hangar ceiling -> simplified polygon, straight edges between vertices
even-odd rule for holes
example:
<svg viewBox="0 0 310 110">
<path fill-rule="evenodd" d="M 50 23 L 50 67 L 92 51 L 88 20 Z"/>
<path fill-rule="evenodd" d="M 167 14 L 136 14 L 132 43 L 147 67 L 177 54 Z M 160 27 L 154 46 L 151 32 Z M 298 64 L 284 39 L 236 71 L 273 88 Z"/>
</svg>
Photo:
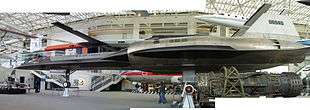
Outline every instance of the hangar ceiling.
<svg viewBox="0 0 310 110">
<path fill-rule="evenodd" d="M 299 3 L 294 0 L 207 0 L 206 9 L 205 11 L 209 13 L 227 13 L 249 17 L 263 4 L 265 3 L 269 3 L 273 4 L 271 9 L 267 12 L 269 13 L 276 14 L 280 14 L 285 8 L 284 12 L 288 13 L 288 14 L 295 23 L 303 24 L 307 24 L 310 20 L 309 18 L 310 16 L 310 8 L 305 5 Z"/>
<path fill-rule="evenodd" d="M 269 3 L 274 4 L 269 12 L 269 13 L 273 13 L 280 14 L 285 8 L 290 16 L 294 21 L 296 23 L 307 24 L 310 20 L 310 8 L 293 0 L 206 0 L 206 8 L 204 11 L 208 13 L 226 13 L 244 16 L 249 17 L 264 3 Z M 17 28 L 25 31 L 29 31 L 50 26 L 52 22 L 59 21 L 64 23 L 77 21 L 95 17 L 100 16 L 106 15 L 106 13 L 78 13 L 70 13 L 70 15 L 47 14 L 41 13 L 0 13 L 0 24 L 5 23 L 9 24 Z M 122 13 L 132 13 L 128 11 Z M 108 13 L 111 14 L 113 13 Z"/>
<path fill-rule="evenodd" d="M 304 24 L 308 25 L 310 21 L 310 8 L 293 0 L 206 0 L 206 9 L 202 11 L 209 13 L 225 13 L 244 16 L 249 17 L 264 3 L 269 3 L 273 4 L 271 10 L 267 12 L 277 14 L 283 12 L 287 12 L 294 22 L 300 24 Z M 115 13 L 82 13 L 74 12 L 69 15 L 38 13 L 0 13 L 0 28 L 18 30 L 22 32 L 27 32 L 42 28 L 51 26 L 51 22 L 59 21 L 65 23 L 79 21 L 100 16 L 112 15 Z M 25 40 L 20 36 L 10 34 L 6 34 L 1 31 L 0 34 L 0 47 L 1 45 L 0 52 L 0 58 L 2 53 L 8 54 L 13 53 L 23 48 L 20 42 L 22 42 Z M 119 12 L 116 14 L 133 14 L 133 11 L 125 11 L 123 12 Z M 150 10 L 149 12 L 161 12 L 157 10 L 153 11 Z M 287 11 L 283 11 L 284 8 Z M 166 10 L 162 12 L 168 12 Z"/>
<path fill-rule="evenodd" d="M 70 13 L 70 15 L 53 14 L 35 13 L 0 13 L 0 24 L 2 23 L 6 23 L 21 30 L 25 31 L 29 31 L 37 29 L 46 27 L 51 26 L 51 23 L 56 21 L 65 22 L 70 22 L 82 20 L 89 18 L 90 18 L 103 15 L 103 13 Z"/>
</svg>

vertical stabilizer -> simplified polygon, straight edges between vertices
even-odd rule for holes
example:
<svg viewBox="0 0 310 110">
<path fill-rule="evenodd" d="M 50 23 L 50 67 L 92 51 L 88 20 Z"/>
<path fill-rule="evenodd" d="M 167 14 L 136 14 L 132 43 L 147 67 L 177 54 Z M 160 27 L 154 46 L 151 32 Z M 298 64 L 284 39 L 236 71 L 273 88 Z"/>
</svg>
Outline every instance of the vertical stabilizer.
<svg viewBox="0 0 310 110">
<path fill-rule="evenodd" d="M 244 28 L 239 29 L 236 33 L 234 33 L 233 37 L 236 36 L 240 36 L 246 33 L 249 28 L 250 27 L 265 13 L 268 11 L 271 6 L 271 4 L 264 4 L 249 18 L 250 19 L 246 21 L 244 25 L 246 27 Z"/>
<path fill-rule="evenodd" d="M 233 38 L 234 36 L 251 37 L 263 37 L 273 39 L 291 40 L 295 41 L 299 40 L 299 35 L 295 28 L 294 24 L 288 16 L 283 14 L 270 14 L 266 13 L 271 6 L 270 4 L 264 4 L 262 7 L 257 10 L 245 24 L 246 28 L 241 29 L 234 33 Z"/>
<path fill-rule="evenodd" d="M 298 32 L 297 32 L 293 23 L 287 15 L 273 15 L 264 13 L 249 29 L 248 29 L 246 33 L 258 33 L 279 35 L 295 36 L 299 36 Z"/>
</svg>

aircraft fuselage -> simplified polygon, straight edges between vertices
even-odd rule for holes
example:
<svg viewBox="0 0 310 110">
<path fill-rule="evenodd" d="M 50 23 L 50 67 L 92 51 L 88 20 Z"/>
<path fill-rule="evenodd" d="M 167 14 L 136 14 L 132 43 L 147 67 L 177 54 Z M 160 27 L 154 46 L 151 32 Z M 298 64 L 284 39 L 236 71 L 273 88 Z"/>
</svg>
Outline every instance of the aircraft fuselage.
<svg viewBox="0 0 310 110">
<path fill-rule="evenodd" d="M 260 69 L 268 68 L 288 63 L 295 63 L 302 62 L 305 57 L 305 48 L 300 44 L 282 40 L 269 39 L 263 38 L 230 38 L 226 37 L 198 36 L 192 36 L 194 37 L 171 38 L 155 40 L 150 40 L 133 44 L 128 49 L 128 59 L 131 65 L 135 67 L 140 67 L 144 70 L 160 71 L 161 70 L 189 70 L 208 71 L 213 69 L 217 69 L 223 66 L 236 66 L 240 70 L 248 70 L 248 71 Z"/>
<path fill-rule="evenodd" d="M 74 58 L 67 60 L 61 60 L 57 61 L 55 60 L 48 62 L 42 62 L 31 64 L 26 64 L 16 67 L 20 69 L 34 69 L 38 70 L 61 69 L 71 69 L 88 70 L 92 69 L 103 70 L 138 70 L 162 73 L 180 72 L 186 70 L 194 70 L 202 72 L 217 71 L 223 66 L 235 66 L 240 72 L 253 71 L 273 67 L 289 63 L 297 63 L 301 62 L 305 59 L 305 55 L 307 48 L 300 44 L 295 42 L 280 40 L 261 38 L 249 38 L 245 37 L 239 38 L 207 36 L 192 36 L 188 37 L 184 37 L 149 40 L 134 43 L 125 50 L 103 54 L 103 56 L 89 57 L 92 59 L 82 58 Z"/>
</svg>

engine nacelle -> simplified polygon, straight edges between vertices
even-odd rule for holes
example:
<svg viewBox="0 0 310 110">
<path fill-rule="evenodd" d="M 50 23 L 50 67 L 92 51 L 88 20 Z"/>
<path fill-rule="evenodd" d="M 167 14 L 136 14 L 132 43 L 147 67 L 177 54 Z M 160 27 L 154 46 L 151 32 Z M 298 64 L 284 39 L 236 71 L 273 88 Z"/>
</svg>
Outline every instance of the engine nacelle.
<svg viewBox="0 0 310 110">
<path fill-rule="evenodd" d="M 245 79 L 243 81 L 245 92 L 246 93 L 251 96 L 252 95 L 259 95 L 274 96 L 293 97 L 300 95 L 301 91 L 302 93 L 303 86 L 301 78 L 296 74 L 294 73 L 289 72 L 285 72 L 281 74 L 264 74 L 256 75 L 248 77 Z"/>
<path fill-rule="evenodd" d="M 303 89 L 303 84 L 301 78 L 297 74 L 290 72 L 283 72 L 282 74 L 278 74 L 258 73 L 254 73 L 240 74 L 240 78 L 243 85 L 245 95 L 248 96 L 263 96 L 274 97 L 278 96 L 289 97 L 295 97 L 301 94 L 301 93 Z M 211 87 L 207 87 L 210 88 L 209 96 L 221 97 L 223 89 L 224 83 L 224 79 L 220 78 L 224 76 L 216 76 L 219 78 L 209 78 L 208 82 Z"/>
</svg>

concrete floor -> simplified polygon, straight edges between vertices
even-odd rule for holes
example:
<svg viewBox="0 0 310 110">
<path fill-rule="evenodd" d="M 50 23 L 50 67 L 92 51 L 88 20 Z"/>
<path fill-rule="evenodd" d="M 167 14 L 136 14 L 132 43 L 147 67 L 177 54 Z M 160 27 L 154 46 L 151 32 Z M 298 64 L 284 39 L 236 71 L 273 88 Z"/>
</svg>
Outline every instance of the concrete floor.
<svg viewBox="0 0 310 110">
<path fill-rule="evenodd" d="M 101 92 L 101 93 L 86 91 L 80 91 L 78 95 L 76 92 L 71 92 L 72 97 L 65 97 L 59 96 L 63 93 L 54 91 L 46 91 L 38 94 L 32 93 L 17 95 L 12 95 L 0 94 L 0 110 L 129 110 L 129 108 L 169 108 L 173 98 L 171 94 L 167 96 L 168 104 L 157 104 L 158 99 L 158 95 L 123 92 Z"/>
</svg>

